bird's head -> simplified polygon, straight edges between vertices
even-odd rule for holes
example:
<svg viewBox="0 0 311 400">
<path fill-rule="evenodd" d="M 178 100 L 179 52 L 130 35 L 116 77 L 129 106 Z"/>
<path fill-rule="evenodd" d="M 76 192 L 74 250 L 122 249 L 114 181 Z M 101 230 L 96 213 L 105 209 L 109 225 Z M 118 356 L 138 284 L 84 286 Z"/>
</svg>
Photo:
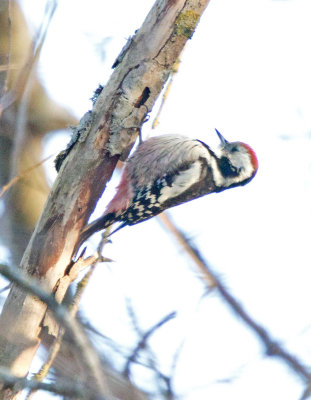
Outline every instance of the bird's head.
<svg viewBox="0 0 311 400">
<path fill-rule="evenodd" d="M 251 180 L 255 175 L 258 169 L 258 161 L 254 150 L 247 144 L 240 142 L 228 142 L 220 133 L 216 128 L 216 131 L 221 143 L 217 154 L 218 166 L 225 180 L 225 185 L 226 187 L 245 184 Z"/>
</svg>

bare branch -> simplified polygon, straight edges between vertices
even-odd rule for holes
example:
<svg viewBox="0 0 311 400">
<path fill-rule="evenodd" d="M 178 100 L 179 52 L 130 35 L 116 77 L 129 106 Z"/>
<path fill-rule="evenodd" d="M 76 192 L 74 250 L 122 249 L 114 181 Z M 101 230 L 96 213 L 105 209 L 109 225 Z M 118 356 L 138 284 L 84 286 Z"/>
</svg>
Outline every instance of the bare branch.
<svg viewBox="0 0 311 400">
<path fill-rule="evenodd" d="M 302 396 L 298 399 L 301 400 L 306 400 L 310 398 L 311 396 L 311 384 L 309 384 L 305 390 L 302 394 Z"/>
<path fill-rule="evenodd" d="M 55 156 L 55 154 L 53 154 L 45 158 L 39 162 L 35 164 L 18 175 L 12 178 L 6 185 L 2 186 L 1 190 L 0 191 L 0 198 L 15 184 L 21 179 L 22 179 L 28 174 L 46 162 L 46 161 Z"/>
<path fill-rule="evenodd" d="M 311 379 L 310 368 L 305 365 L 294 355 L 284 349 L 277 340 L 273 339 L 266 329 L 250 316 L 242 305 L 241 305 L 224 285 L 208 263 L 204 259 L 199 250 L 194 244 L 187 239 L 185 235 L 170 219 L 167 214 L 162 214 L 159 218 L 164 224 L 165 226 L 174 236 L 187 252 L 199 268 L 202 279 L 209 285 L 212 283 L 213 287 L 217 290 L 221 297 L 225 302 L 238 317 L 242 319 L 245 324 L 253 331 L 264 346 L 265 346 L 267 355 L 278 357 L 281 361 L 286 363 L 296 374 L 306 382 L 310 383 Z"/>
<path fill-rule="evenodd" d="M 155 129 L 159 124 L 160 116 L 164 106 L 167 99 L 173 83 L 174 78 L 178 71 L 180 64 L 180 58 L 178 58 L 175 63 L 169 79 L 168 82 L 167 86 L 161 100 L 161 103 L 152 124 L 152 129 Z"/>
<path fill-rule="evenodd" d="M 80 270 L 90 265 L 90 269 L 88 271 L 78 284 L 77 287 L 76 292 L 70 305 L 69 306 L 70 314 L 74 317 L 76 316 L 81 298 L 93 274 L 98 263 L 103 261 L 104 258 L 98 255 L 99 256 L 95 256 L 89 257 L 85 260 L 81 258 L 76 261 L 74 265 L 76 271 L 73 275 L 72 279 L 75 280 Z M 47 375 L 57 355 L 60 350 L 64 335 L 66 331 L 64 327 L 61 327 L 59 331 L 56 339 L 51 348 L 47 359 L 39 372 L 32 378 L 39 382 L 42 382 Z M 107 238 L 103 237 L 102 241 L 98 244 L 98 254 L 101 254 L 105 243 L 107 242 Z M 31 390 L 27 396 L 27 400 L 28 400 L 35 394 L 36 390 Z M 74 269 L 72 267 L 71 271 Z"/>
<path fill-rule="evenodd" d="M 209 290 L 217 286 L 217 282 L 215 281 L 215 277 L 211 274 L 209 269 L 206 268 L 206 264 L 199 255 L 195 248 L 190 244 L 190 242 L 186 236 L 172 221 L 169 217 L 165 212 L 156 217 L 160 220 L 160 221 L 175 238 L 180 244 L 190 257 L 195 263 L 198 268 L 200 273 L 200 277 L 205 281 L 207 285 Z"/>
<path fill-rule="evenodd" d="M 110 393 L 105 382 L 105 378 L 102 373 L 101 364 L 96 352 L 95 352 L 81 326 L 71 313 L 62 305 L 56 302 L 52 296 L 41 287 L 35 279 L 31 279 L 20 270 L 15 269 L 3 264 L 0 264 L 0 272 L 3 276 L 17 284 L 23 289 L 35 296 L 42 301 L 46 303 L 53 312 L 55 317 L 66 329 L 73 339 L 86 364 L 86 368 L 91 371 L 100 393 L 108 400 L 110 397 Z"/>
<path fill-rule="evenodd" d="M 140 29 L 136 34 L 106 85 L 99 95 L 90 114 L 90 125 L 78 139 L 63 162 L 58 176 L 22 261 L 20 268 L 39 279 L 49 293 L 55 291 L 60 280 L 67 274 L 73 251 L 81 230 L 87 221 L 112 174 L 117 162 L 134 142 L 147 110 L 151 110 L 154 103 L 170 74 L 174 64 L 188 39 L 192 36 L 201 15 L 210 0 L 157 0 Z M 41 324 L 47 307 L 14 284 L 0 316 L 0 356 L 5 367 L 12 368 L 11 372 L 19 376 L 25 376 L 40 343 Z M 17 335 L 19 339 L 12 353 L 12 339 Z"/>
<path fill-rule="evenodd" d="M 6 71 L 5 79 L 4 79 L 2 87 L 0 87 L 0 100 L 7 91 L 9 78 L 10 68 L 11 70 L 10 61 L 11 57 L 12 41 L 12 29 L 11 4 L 11 0 L 8 0 L 6 5 L 7 9 L 7 14 L 8 14 L 7 18 L 8 26 L 8 47 L 6 57 L 6 65 L 2 67 L 4 68 L 2 69 Z M 0 117 L 3 110 L 0 103 Z M 3 8 L 6 6 L 2 5 Z"/>
<path fill-rule="evenodd" d="M 8 386 L 12 386 L 13 385 L 22 389 L 26 388 L 34 390 L 42 390 L 47 391 L 52 393 L 71 397 L 84 399 L 88 398 L 89 388 L 82 385 L 78 382 L 68 383 L 68 381 L 58 381 L 57 384 L 53 383 L 43 383 L 25 378 L 21 378 L 13 375 L 7 370 L 1 367 L 0 368 L 0 382 L 1 382 Z"/>
<path fill-rule="evenodd" d="M 166 316 L 157 323 L 146 332 L 143 334 L 132 353 L 128 358 L 127 362 L 124 368 L 124 373 L 127 377 L 129 375 L 129 371 L 131 363 L 136 361 L 138 355 L 141 350 L 146 348 L 147 342 L 150 336 L 163 325 L 172 319 L 176 317 L 176 312 L 172 312 Z"/>
<path fill-rule="evenodd" d="M 57 3 L 56 1 L 51 1 L 47 3 L 46 12 L 46 24 L 42 23 L 34 41 L 33 42 L 32 50 L 29 55 L 28 59 L 25 65 L 22 69 L 18 77 L 14 88 L 7 92 L 3 92 L 3 94 L 0 98 L 0 117 L 4 110 L 10 106 L 19 98 L 23 95 L 26 86 L 32 71 L 36 64 L 42 49 L 46 36 L 49 26 L 54 14 L 56 9 Z M 9 39 L 11 39 L 11 20 L 9 17 Z M 11 48 L 11 44 L 9 40 L 9 47 Z M 11 2 L 9 2 L 9 11 L 10 7 Z"/>
</svg>

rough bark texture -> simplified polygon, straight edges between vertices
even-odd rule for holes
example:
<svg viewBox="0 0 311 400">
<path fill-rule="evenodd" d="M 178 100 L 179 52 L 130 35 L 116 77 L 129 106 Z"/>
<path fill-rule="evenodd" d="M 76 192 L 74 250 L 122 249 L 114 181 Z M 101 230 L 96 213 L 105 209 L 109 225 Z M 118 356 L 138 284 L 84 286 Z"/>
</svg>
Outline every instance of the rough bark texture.
<svg viewBox="0 0 311 400">
<path fill-rule="evenodd" d="M 80 231 L 87 221 L 112 174 L 118 160 L 134 141 L 147 111 L 151 109 L 170 73 L 173 65 L 187 41 L 191 36 L 209 0 L 158 0 L 148 15 L 143 25 L 130 43 L 107 84 L 99 96 L 92 111 L 91 128 L 77 142 L 64 161 L 41 216 L 22 260 L 21 267 L 31 275 L 39 279 L 49 292 L 53 291 L 66 272 Z M 41 323 L 47 307 L 29 294 L 22 291 L 19 287 L 13 286 L 4 307 L 0 320 L 0 357 L 2 365 L 18 376 L 25 376 L 40 342 Z"/>
</svg>

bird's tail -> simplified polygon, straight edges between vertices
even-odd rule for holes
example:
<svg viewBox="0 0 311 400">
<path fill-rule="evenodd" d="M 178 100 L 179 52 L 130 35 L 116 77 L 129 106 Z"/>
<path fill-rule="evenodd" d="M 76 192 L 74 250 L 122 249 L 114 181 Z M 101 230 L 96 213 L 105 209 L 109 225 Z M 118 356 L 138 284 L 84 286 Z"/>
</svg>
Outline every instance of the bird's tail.
<svg viewBox="0 0 311 400">
<path fill-rule="evenodd" d="M 96 232 L 100 231 L 107 228 L 112 225 L 112 224 L 118 220 L 116 217 L 115 213 L 109 213 L 105 215 L 104 215 L 87 225 L 86 226 L 81 232 L 77 243 L 76 244 L 73 255 L 75 256 L 82 244 L 88 239 Z"/>
</svg>

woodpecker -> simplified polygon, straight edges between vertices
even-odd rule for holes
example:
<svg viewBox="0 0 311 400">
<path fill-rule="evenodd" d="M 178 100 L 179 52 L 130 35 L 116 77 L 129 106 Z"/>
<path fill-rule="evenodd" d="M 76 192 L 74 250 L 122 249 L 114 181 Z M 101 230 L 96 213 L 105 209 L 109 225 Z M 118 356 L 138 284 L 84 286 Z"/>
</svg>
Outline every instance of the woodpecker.
<svg viewBox="0 0 311 400">
<path fill-rule="evenodd" d="M 94 233 L 104 229 L 116 222 L 122 223 L 114 232 L 128 225 L 133 225 L 151 218 L 169 208 L 211 193 L 220 192 L 230 188 L 247 184 L 256 174 L 258 167 L 258 161 L 255 153 L 249 145 L 241 142 L 229 142 L 215 129 L 220 141 L 220 145 L 216 152 L 202 141 L 175 134 L 171 134 L 153 137 L 141 143 L 133 154 L 127 161 L 118 187 L 115 195 L 108 205 L 103 215 L 99 218 L 85 227 L 82 231 L 77 244 L 76 250 Z"/>
</svg>

